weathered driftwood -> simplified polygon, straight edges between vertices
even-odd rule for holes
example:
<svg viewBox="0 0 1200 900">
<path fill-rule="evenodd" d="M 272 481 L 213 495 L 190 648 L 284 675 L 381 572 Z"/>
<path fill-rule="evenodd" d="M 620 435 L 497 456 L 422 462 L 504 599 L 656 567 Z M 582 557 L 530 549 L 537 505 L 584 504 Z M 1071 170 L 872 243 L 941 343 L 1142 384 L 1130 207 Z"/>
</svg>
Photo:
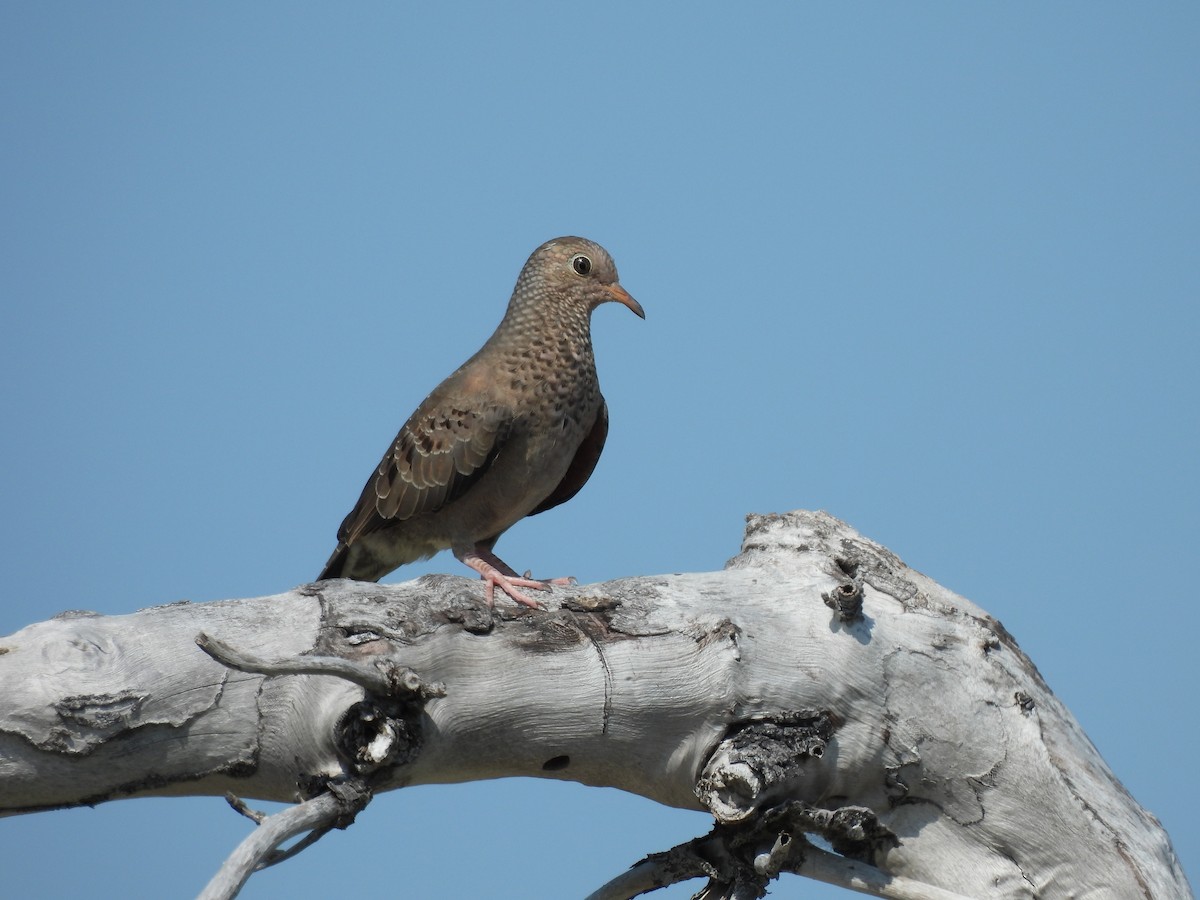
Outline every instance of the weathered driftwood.
<svg viewBox="0 0 1200 900">
<path fill-rule="evenodd" d="M 158 607 L 125 616 L 66 614 L 0 640 L 0 812 L 11 814 L 132 796 L 228 793 L 269 800 L 313 800 L 275 828 L 280 834 L 345 825 L 375 792 L 409 785 L 528 774 L 617 787 L 675 806 L 712 811 L 718 825 L 710 836 L 648 859 L 595 893 L 596 898 L 626 897 L 684 877 L 709 876 L 711 897 L 753 897 L 779 871 L 799 872 L 882 896 L 934 898 L 1191 897 L 1189 888 L 1160 824 L 1130 797 L 1000 623 L 827 514 L 751 516 L 741 554 L 720 572 L 625 579 L 544 593 L 545 611 L 485 607 L 479 582 L 436 575 L 393 587 L 333 580 L 264 598 Z M 209 886 L 208 897 L 230 896 L 280 841 L 262 835 Z M 820 835 L 836 854 L 809 844 L 804 835 Z"/>
</svg>

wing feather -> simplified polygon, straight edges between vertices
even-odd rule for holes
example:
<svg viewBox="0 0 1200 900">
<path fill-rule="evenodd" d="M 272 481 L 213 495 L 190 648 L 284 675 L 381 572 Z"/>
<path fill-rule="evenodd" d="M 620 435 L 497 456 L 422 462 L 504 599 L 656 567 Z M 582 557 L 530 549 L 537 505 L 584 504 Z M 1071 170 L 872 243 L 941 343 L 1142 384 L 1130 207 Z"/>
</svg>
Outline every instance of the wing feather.
<svg viewBox="0 0 1200 900">
<path fill-rule="evenodd" d="M 496 405 L 477 410 L 461 409 L 459 404 L 432 405 L 427 401 L 403 426 L 364 489 L 357 504 L 343 522 L 338 534 L 339 542 L 349 543 L 390 524 L 439 509 L 456 499 L 489 468 L 508 436 L 512 417 Z"/>
</svg>

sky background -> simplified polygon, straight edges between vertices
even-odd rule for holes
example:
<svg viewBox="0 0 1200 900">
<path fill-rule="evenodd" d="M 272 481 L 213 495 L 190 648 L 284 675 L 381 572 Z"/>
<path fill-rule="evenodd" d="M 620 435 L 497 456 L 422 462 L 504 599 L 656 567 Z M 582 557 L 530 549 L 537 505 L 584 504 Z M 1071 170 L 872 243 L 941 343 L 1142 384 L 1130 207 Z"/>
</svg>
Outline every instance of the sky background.
<svg viewBox="0 0 1200 900">
<path fill-rule="evenodd" d="M 195 602 L 278 593 L 314 577 L 333 547 L 337 527 L 407 413 L 492 332 L 526 256 L 546 238 L 574 232 L 605 244 L 647 321 L 613 305 L 596 312 L 593 337 L 612 422 L 607 451 L 589 485 L 572 503 L 513 528 L 498 548 L 515 567 L 591 580 L 719 568 L 738 551 L 745 513 L 824 508 L 1002 620 L 1135 797 L 1162 820 L 1193 884 L 1200 876 L 1195 714 L 1200 606 L 1194 592 L 1200 447 L 1200 5 L 1083 3 L 727 4 L 116 4 L 0 3 L 0 493 L 1 635 L 74 607 L 114 614 L 185 598 Z M 350 877 L 359 896 L 579 898 L 638 859 L 707 831 L 709 819 L 617 791 L 513 779 L 381 795 L 353 826 L 250 882 L 244 898 L 338 896 Z M 130 801 L 0 821 L 0 869 L 12 897 L 192 897 L 250 827 L 217 798 Z M 771 889 L 776 899 L 852 896 L 789 876 Z M 446 554 L 390 578 L 464 569 Z M 700 881 L 653 896 L 688 898 Z"/>
</svg>

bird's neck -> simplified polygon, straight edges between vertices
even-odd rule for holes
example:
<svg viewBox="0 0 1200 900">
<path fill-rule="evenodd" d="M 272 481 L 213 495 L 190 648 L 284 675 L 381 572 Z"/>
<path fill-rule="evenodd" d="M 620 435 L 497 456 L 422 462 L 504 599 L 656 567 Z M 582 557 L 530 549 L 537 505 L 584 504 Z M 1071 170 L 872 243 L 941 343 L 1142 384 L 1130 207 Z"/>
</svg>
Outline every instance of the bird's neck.
<svg viewBox="0 0 1200 900">
<path fill-rule="evenodd" d="M 544 304 L 531 307 L 511 307 L 489 342 L 506 350 L 532 352 L 548 349 L 591 358 L 590 312 L 573 307 L 557 308 Z"/>
</svg>

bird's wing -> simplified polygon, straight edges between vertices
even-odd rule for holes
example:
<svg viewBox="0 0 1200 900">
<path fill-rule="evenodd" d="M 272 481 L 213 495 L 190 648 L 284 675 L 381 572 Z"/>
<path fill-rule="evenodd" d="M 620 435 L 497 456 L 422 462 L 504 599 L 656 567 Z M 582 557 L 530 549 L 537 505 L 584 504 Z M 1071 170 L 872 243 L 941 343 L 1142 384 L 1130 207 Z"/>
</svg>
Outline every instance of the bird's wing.
<svg viewBox="0 0 1200 900">
<path fill-rule="evenodd" d="M 606 404 L 602 396 L 593 426 L 581 443 L 565 475 L 552 493 L 528 514 L 533 516 L 566 502 L 576 495 L 589 479 L 597 463 L 603 449 L 608 431 L 608 416 Z"/>
<path fill-rule="evenodd" d="M 460 409 L 453 403 L 432 405 L 425 403 L 403 426 L 372 477 L 368 481 L 357 504 L 343 522 L 338 533 L 339 543 L 348 544 L 393 522 L 406 520 L 416 515 L 435 511 L 461 496 L 489 468 L 508 436 L 512 416 L 499 406 L 487 406 L 477 410 Z"/>
</svg>

